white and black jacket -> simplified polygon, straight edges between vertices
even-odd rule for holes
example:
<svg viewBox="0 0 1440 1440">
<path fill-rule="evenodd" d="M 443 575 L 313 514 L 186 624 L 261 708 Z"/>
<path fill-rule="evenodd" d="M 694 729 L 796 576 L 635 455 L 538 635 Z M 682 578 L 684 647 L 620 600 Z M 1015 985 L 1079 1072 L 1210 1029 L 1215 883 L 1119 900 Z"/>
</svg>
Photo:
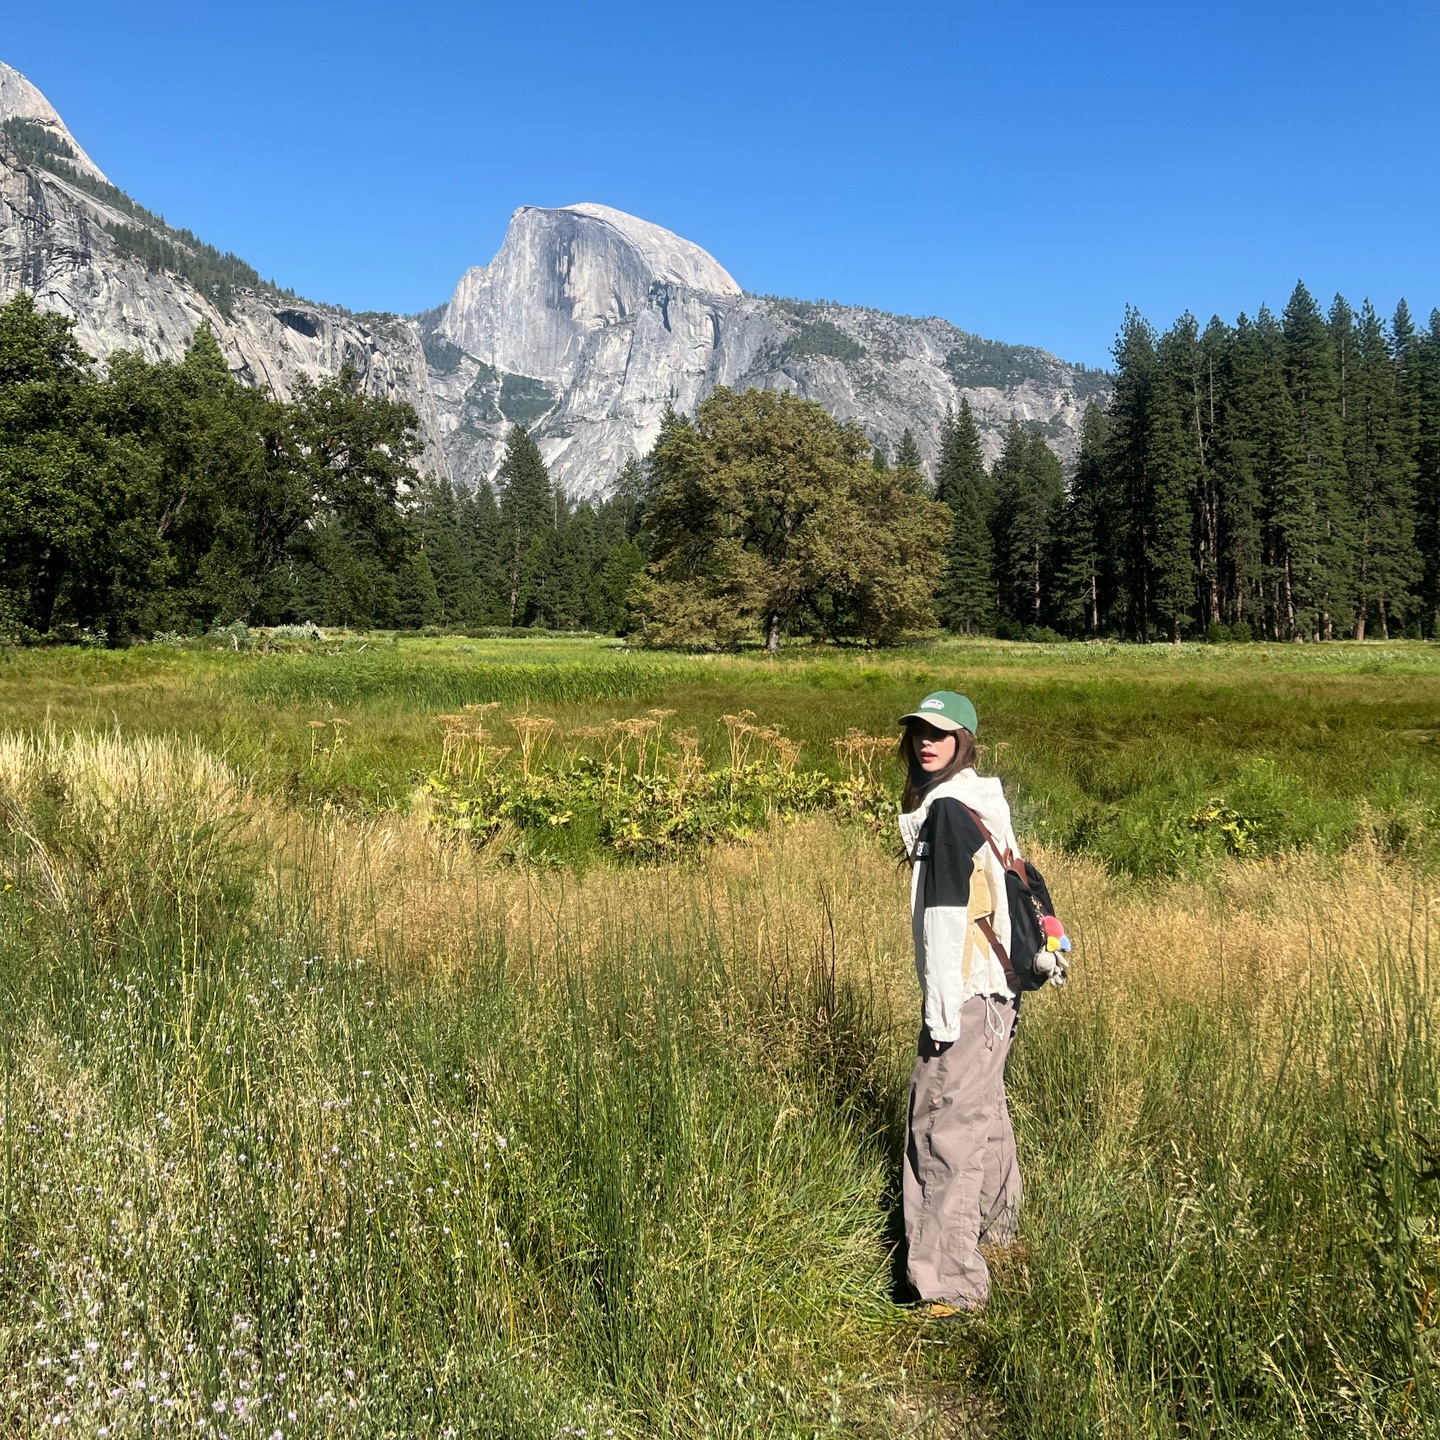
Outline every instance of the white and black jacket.
<svg viewBox="0 0 1440 1440">
<path fill-rule="evenodd" d="M 927 791 L 918 809 L 899 817 L 901 834 L 912 863 L 912 924 L 917 972 L 922 992 L 924 1024 L 935 1041 L 944 1042 L 959 1039 L 961 1006 L 975 995 L 1012 996 L 1003 966 L 976 922 L 987 919 L 999 944 L 1009 950 L 1010 923 L 1004 870 L 969 811 L 977 813 L 1002 851 L 1020 854 L 1000 781 L 968 769 Z"/>
</svg>

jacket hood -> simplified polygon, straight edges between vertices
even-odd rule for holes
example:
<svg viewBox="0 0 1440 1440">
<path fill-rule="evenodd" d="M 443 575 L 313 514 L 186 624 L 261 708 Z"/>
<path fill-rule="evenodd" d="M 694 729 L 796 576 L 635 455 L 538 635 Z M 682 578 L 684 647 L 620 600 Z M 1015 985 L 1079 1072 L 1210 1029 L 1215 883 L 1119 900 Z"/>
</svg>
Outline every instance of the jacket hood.
<svg viewBox="0 0 1440 1440">
<path fill-rule="evenodd" d="M 1010 808 L 1004 795 L 1001 781 L 995 777 L 982 777 L 972 769 L 967 769 L 925 792 L 920 809 L 924 809 L 941 797 L 954 798 L 978 815 L 1002 851 L 1007 848 L 1019 851 L 1013 834 Z"/>
</svg>

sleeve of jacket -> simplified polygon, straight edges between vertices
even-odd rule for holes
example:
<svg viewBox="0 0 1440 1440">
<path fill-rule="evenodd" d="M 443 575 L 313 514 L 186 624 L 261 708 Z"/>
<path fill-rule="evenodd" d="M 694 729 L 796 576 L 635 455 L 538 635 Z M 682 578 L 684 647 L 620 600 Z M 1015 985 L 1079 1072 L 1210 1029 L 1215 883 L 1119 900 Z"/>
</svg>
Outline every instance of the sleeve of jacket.
<svg viewBox="0 0 1440 1440">
<path fill-rule="evenodd" d="M 933 804 L 926 819 L 927 861 L 923 877 L 923 964 L 924 1022 L 932 1037 L 939 1042 L 952 1041 L 959 1037 L 970 892 L 975 855 L 985 843 L 983 835 L 968 811 L 956 800 L 944 796 Z"/>
</svg>

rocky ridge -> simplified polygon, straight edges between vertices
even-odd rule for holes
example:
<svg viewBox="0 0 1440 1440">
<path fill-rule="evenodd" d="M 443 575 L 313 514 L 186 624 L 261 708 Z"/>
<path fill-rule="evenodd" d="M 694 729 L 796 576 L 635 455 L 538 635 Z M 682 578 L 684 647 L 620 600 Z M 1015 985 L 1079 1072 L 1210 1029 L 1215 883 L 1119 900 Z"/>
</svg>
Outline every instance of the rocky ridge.
<svg viewBox="0 0 1440 1440">
<path fill-rule="evenodd" d="M 420 318 L 449 461 L 456 478 L 471 483 L 495 471 L 510 423 L 529 424 L 553 473 L 573 493 L 603 491 L 628 456 L 648 450 L 668 405 L 688 413 L 717 386 L 785 389 L 817 400 L 839 419 L 856 421 L 875 441 L 893 449 L 909 427 L 929 463 L 937 457 L 941 417 L 965 397 L 974 409 L 990 459 L 997 455 L 1010 416 L 1040 430 L 1066 461 L 1072 458 L 1086 402 L 1109 395 L 1106 375 L 1066 364 L 1043 351 L 982 340 L 939 318 L 915 319 L 867 309 L 746 294 L 706 251 L 668 232 L 603 206 L 584 204 L 555 209 L 517 208 L 499 253 L 489 265 L 467 271 L 447 304 Z"/>
<path fill-rule="evenodd" d="M 43 306 L 75 319 L 77 340 L 88 353 L 102 360 L 121 348 L 140 352 L 152 360 L 179 360 L 200 324 L 209 323 L 234 373 L 248 384 L 264 384 L 284 400 L 302 373 L 318 379 L 352 365 L 369 393 L 414 404 L 420 417 L 426 464 L 437 471 L 447 469 L 418 331 L 412 323 L 391 315 L 357 317 L 260 288 L 236 288 L 225 311 L 186 276 L 165 269 L 151 270 L 143 259 L 124 253 L 123 235 L 140 229 L 164 234 L 183 258 L 189 249 L 185 241 L 110 185 L 34 87 L 10 67 L 0 64 L 0 121 L 17 119 L 35 122 L 74 153 L 45 165 L 22 159 L 14 139 L 0 131 L 0 304 L 25 289 Z"/>
<path fill-rule="evenodd" d="M 230 261 L 139 208 L 107 181 L 36 87 L 0 63 L 0 121 L 19 121 L 32 144 L 26 155 L 14 135 L 0 134 L 0 303 L 23 288 L 45 306 L 74 317 L 81 345 L 100 359 L 124 347 L 156 359 L 180 357 L 200 323 L 210 323 L 236 375 L 286 398 L 298 375 L 324 376 L 353 365 L 369 393 L 410 401 L 419 413 L 427 468 L 470 486 L 494 475 L 511 424 L 529 424 L 557 481 L 574 495 L 605 493 L 626 459 L 649 449 L 667 405 L 688 413 L 718 385 L 785 389 L 815 399 L 892 451 L 907 427 L 933 463 L 945 408 L 969 399 L 992 457 L 1011 414 L 1040 431 L 1067 461 L 1073 455 L 1084 405 L 1108 394 L 1108 378 L 1035 349 L 982 340 L 941 319 L 916 319 L 865 309 L 747 294 L 708 252 L 659 226 L 598 204 L 517 208 L 496 258 L 465 273 L 448 302 L 421 316 L 353 315 L 271 289 L 236 261 L 249 280 L 222 288 L 197 282 L 205 259 Z M 127 239 L 142 229 L 171 247 L 174 268 L 151 268 Z"/>
</svg>

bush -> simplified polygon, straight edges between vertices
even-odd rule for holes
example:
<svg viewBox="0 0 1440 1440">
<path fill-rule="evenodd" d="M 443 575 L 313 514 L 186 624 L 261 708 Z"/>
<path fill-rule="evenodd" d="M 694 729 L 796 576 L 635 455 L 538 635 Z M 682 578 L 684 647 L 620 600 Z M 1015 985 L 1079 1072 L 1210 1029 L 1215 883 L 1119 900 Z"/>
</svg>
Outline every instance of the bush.
<svg viewBox="0 0 1440 1440">
<path fill-rule="evenodd" d="M 1205 637 L 1208 643 L 1214 644 L 1230 642 L 1234 636 L 1230 626 L 1223 622 L 1217 620 L 1210 622 L 1206 630 Z"/>
<path fill-rule="evenodd" d="M 895 803 L 873 772 L 877 757 L 890 751 L 893 740 L 852 731 L 834 746 L 847 765 L 843 778 L 794 766 L 796 750 L 777 727 L 752 725 L 749 712 L 724 717 L 730 738 L 730 764 L 706 769 L 693 732 L 681 731 L 666 745 L 662 717 L 617 721 L 565 739 L 568 746 L 586 740 L 600 753 L 574 754 L 557 764 L 544 763 L 552 721 L 522 716 L 511 722 L 520 739 L 519 758 L 480 723 L 486 706 L 447 718 L 444 766 L 426 780 L 423 791 L 430 824 L 483 846 L 508 833 L 514 857 L 579 859 L 596 848 L 627 860 L 666 861 L 719 842 L 752 840 L 770 821 L 819 812 L 862 821 L 877 831 L 894 821 Z"/>
<path fill-rule="evenodd" d="M 251 648 L 254 640 L 252 632 L 245 623 L 237 620 L 227 625 L 214 627 L 205 637 L 207 643 L 238 651 Z"/>
<path fill-rule="evenodd" d="M 298 624 L 284 624 L 272 627 L 268 632 L 269 638 L 276 641 L 323 643 L 326 637 L 323 631 L 311 621 Z"/>
</svg>

